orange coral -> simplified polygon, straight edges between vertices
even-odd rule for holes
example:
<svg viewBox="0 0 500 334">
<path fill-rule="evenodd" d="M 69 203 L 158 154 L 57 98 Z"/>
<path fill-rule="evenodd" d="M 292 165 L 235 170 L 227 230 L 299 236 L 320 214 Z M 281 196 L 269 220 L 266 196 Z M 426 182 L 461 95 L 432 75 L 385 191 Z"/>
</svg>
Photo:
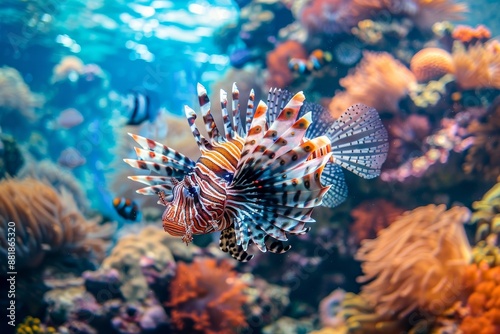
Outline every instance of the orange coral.
<svg viewBox="0 0 500 334">
<path fill-rule="evenodd" d="M 266 83 L 269 87 L 285 88 L 287 86 L 293 81 L 294 77 L 293 73 L 288 69 L 288 60 L 292 58 L 307 59 L 307 54 L 301 43 L 291 40 L 289 40 L 277 46 L 276 49 L 269 53 L 267 56 L 266 62 L 268 70 L 268 75 Z"/>
<path fill-rule="evenodd" d="M 350 227 L 350 233 L 353 237 L 355 244 L 359 244 L 362 240 L 375 238 L 378 232 L 386 227 L 396 219 L 396 217 L 403 213 L 403 209 L 384 199 L 374 199 L 376 200 L 365 201 L 354 208 L 351 212 L 354 222 Z"/>
<path fill-rule="evenodd" d="M 467 305 L 468 313 L 463 320 L 460 326 L 461 333 L 466 334 L 495 334 L 500 332 L 500 267 L 489 268 L 484 262 L 478 265 L 473 265 L 476 269 L 476 283 L 474 287 L 474 291 L 470 295 L 467 301 Z"/>
<path fill-rule="evenodd" d="M 478 42 L 484 42 L 491 38 L 491 34 L 490 30 L 483 25 L 479 25 L 475 28 L 465 25 L 459 25 L 454 28 L 452 35 L 453 39 L 458 40 L 463 43 L 466 44 Z"/>
<path fill-rule="evenodd" d="M 450 54 L 445 50 L 437 48 L 424 48 L 415 54 L 412 58 L 409 67 L 419 82 L 426 82 L 434 79 L 438 79 L 446 74 L 453 74 L 455 70 L 453 60 Z"/>
<path fill-rule="evenodd" d="M 244 327 L 246 323 L 242 307 L 247 298 L 242 292 L 246 286 L 236 275 L 228 261 L 219 263 L 214 259 L 197 259 L 191 264 L 179 263 L 176 276 L 170 285 L 171 298 L 168 304 L 172 309 L 171 315 L 174 326 L 179 330 L 191 333 L 222 334 L 228 334 L 235 333 L 238 327 Z"/>
<path fill-rule="evenodd" d="M 0 182 L 0 231 L 3 238 L 0 238 L 0 257 L 6 256 L 9 245 L 6 238 L 9 222 L 15 222 L 16 234 L 16 269 L 35 268 L 41 263 L 47 254 L 64 253 L 72 253 L 87 257 L 94 258 L 99 261 L 104 257 L 107 243 L 114 231 L 114 225 L 101 225 L 95 220 L 87 221 L 78 210 L 72 196 L 63 188 L 60 195 L 50 186 L 38 180 L 28 178 L 23 180 L 9 179 Z M 1 263 L 2 268 L 8 264 L 6 260 Z"/>
<path fill-rule="evenodd" d="M 459 86 L 464 89 L 489 88 L 495 88 L 500 89 L 500 49 L 497 41 L 492 41 L 484 44 L 477 44 L 466 48 L 463 44 L 456 42 L 453 49 L 452 55 L 455 66 L 455 72 L 456 80 Z"/>
<path fill-rule="evenodd" d="M 349 106 L 356 103 L 363 103 L 373 107 L 380 111 L 385 111 L 396 113 L 399 109 L 398 104 L 401 99 L 408 94 L 410 84 L 416 83 L 416 79 L 413 73 L 388 53 L 364 52 L 364 57 L 360 64 L 355 68 L 354 72 L 340 80 L 340 85 L 346 89 L 346 95 L 341 94 L 334 97 L 331 102 L 329 108 L 334 116 L 340 109 L 344 110 L 345 105 Z"/>
<path fill-rule="evenodd" d="M 370 282 L 362 287 L 361 296 L 374 305 L 377 315 L 403 318 L 416 309 L 437 315 L 443 312 L 461 297 L 466 288 L 464 274 L 472 256 L 471 250 L 462 224 L 469 219 L 470 213 L 468 209 L 463 207 L 454 207 L 447 211 L 444 205 L 429 205 L 405 213 L 388 227 L 380 232 L 376 240 L 364 240 L 356 256 L 359 260 L 363 261 L 362 268 L 364 275 L 358 278 L 358 282 Z"/>
</svg>

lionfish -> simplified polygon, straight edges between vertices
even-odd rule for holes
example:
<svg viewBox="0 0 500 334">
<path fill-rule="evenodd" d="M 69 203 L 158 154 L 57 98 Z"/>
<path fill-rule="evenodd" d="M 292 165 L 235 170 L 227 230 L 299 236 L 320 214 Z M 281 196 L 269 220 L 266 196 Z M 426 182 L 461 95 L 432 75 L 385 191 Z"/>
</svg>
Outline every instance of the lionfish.
<svg viewBox="0 0 500 334">
<path fill-rule="evenodd" d="M 158 173 L 128 177 L 148 186 L 137 191 L 141 194 L 159 196 L 159 204 L 166 206 L 162 218 L 164 230 L 174 236 L 181 236 L 186 245 L 193 240 L 193 235 L 220 231 L 220 249 L 239 261 L 246 262 L 254 256 L 247 252 L 249 245 L 254 244 L 263 252 L 283 253 L 289 250 L 287 236 L 307 233 L 314 220 L 311 216 L 314 208 L 320 205 L 331 207 L 339 205 L 348 195 L 341 167 L 365 178 L 377 177 L 388 152 L 387 133 L 375 109 L 359 104 L 350 107 L 336 120 L 319 105 L 304 103 L 305 97 L 302 91 L 294 95 L 285 90 L 270 89 L 266 103 L 260 101 L 254 110 L 254 90 L 250 92 L 246 112 L 240 114 L 239 93 L 235 83 L 232 88 L 231 115 L 228 111 L 227 93 L 221 89 L 220 96 L 224 133 L 219 130 L 214 119 L 206 89 L 199 83 L 197 89 L 199 102 L 208 137 L 204 137 L 195 124 L 196 112 L 186 105 L 184 109 L 191 130 L 201 152 L 201 157 L 195 162 L 182 154 L 158 142 L 133 134 L 129 134 L 142 148 L 135 148 L 138 160 L 127 159 L 123 160 L 133 167 Z"/>
</svg>

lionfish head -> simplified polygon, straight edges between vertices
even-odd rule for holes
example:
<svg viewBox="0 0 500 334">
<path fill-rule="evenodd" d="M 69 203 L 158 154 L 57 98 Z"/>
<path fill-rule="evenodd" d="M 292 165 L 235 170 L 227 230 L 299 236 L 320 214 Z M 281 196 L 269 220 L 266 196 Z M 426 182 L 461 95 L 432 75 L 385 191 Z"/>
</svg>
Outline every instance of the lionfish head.
<svg viewBox="0 0 500 334">
<path fill-rule="evenodd" d="M 162 216 L 164 230 L 172 236 L 181 236 L 184 242 L 187 244 L 192 241 L 192 226 L 194 217 L 193 213 L 194 213 L 195 202 L 198 198 L 199 194 L 199 186 L 191 182 L 187 175 L 185 179 L 175 185 L 172 192 L 172 196 L 169 196 L 170 201 L 163 200 L 162 202 L 166 207 Z"/>
</svg>

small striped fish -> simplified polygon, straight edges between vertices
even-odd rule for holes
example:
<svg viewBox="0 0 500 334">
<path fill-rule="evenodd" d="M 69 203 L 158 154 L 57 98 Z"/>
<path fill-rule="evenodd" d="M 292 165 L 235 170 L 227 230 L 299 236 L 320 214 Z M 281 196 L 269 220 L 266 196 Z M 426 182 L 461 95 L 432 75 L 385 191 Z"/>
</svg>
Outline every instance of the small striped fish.
<svg viewBox="0 0 500 334">
<path fill-rule="evenodd" d="M 210 102 L 205 88 L 198 83 L 198 98 L 208 137 L 204 137 L 195 124 L 196 114 L 194 110 L 186 106 L 185 113 L 193 135 L 201 152 L 201 157 L 195 162 L 182 154 L 160 143 L 130 133 L 141 148 L 135 148 L 138 160 L 127 159 L 123 160 L 133 167 L 153 171 L 158 175 L 132 176 L 128 178 L 148 185 L 136 192 L 146 195 L 157 195 L 165 209 L 162 218 L 165 231 L 179 237 L 187 244 L 192 241 L 193 235 L 221 231 L 220 248 L 239 261 L 246 262 L 254 256 L 246 252 L 249 245 L 254 244 L 263 252 L 283 253 L 291 248 L 286 243 L 288 235 L 299 235 L 309 232 L 307 225 L 315 221 L 310 216 L 317 205 L 335 207 L 347 198 L 347 189 L 340 166 L 366 178 L 377 177 L 388 152 L 387 133 L 375 109 L 360 104 L 352 106 L 336 122 L 321 106 L 304 103 L 305 97 L 302 92 L 293 95 L 286 91 L 273 89 L 269 92 L 267 104 L 261 101 L 254 109 L 254 91 L 250 93 L 245 117 L 241 117 L 239 106 L 239 91 L 234 83 L 232 91 L 231 112 L 228 111 L 227 93 L 221 89 L 220 95 L 224 132 L 219 131 L 213 117 Z"/>
</svg>

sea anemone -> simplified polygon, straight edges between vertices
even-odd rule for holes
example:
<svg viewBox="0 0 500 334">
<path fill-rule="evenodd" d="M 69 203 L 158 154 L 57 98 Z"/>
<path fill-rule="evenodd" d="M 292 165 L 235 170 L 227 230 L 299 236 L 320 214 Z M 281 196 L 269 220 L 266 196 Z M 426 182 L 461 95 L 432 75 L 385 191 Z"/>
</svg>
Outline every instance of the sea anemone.
<svg viewBox="0 0 500 334">
<path fill-rule="evenodd" d="M 294 74 L 289 70 L 288 63 L 289 59 L 293 58 L 306 59 L 307 55 L 306 51 L 300 43 L 292 40 L 289 40 L 277 46 L 275 50 L 271 51 L 267 56 L 266 62 L 268 70 L 268 76 L 266 82 L 268 87 L 284 88 L 293 82 Z"/>
<path fill-rule="evenodd" d="M 340 80 L 340 85 L 346 89 L 347 96 L 337 94 L 332 100 L 329 107 L 334 115 L 339 108 L 337 105 L 351 105 L 355 103 L 362 103 L 374 107 L 380 112 L 387 112 L 396 113 L 400 110 L 398 104 L 400 100 L 408 94 L 409 87 L 412 83 L 416 83 L 416 78 L 412 72 L 388 53 L 378 53 L 366 51 L 362 60 L 355 70 L 346 77 Z"/>
<path fill-rule="evenodd" d="M 438 79 L 446 74 L 454 73 L 455 69 L 454 68 L 453 59 L 447 51 L 437 48 L 424 48 L 415 54 L 412 58 L 410 64 L 410 68 L 413 73 L 419 82 L 426 82 L 434 79 Z"/>
<path fill-rule="evenodd" d="M 235 333 L 237 329 L 246 325 L 245 317 L 242 307 L 247 299 L 243 292 L 245 285 L 237 276 L 229 262 L 223 261 L 218 263 L 215 259 L 203 258 L 198 258 L 191 264 L 179 263 L 177 273 L 170 286 L 171 298 L 167 306 L 172 308 L 171 313 L 171 318 L 174 325 L 179 331 L 192 333 L 219 334 L 226 334 Z"/>
<path fill-rule="evenodd" d="M 370 282 L 362 287 L 361 296 L 374 306 L 378 315 L 403 318 L 417 309 L 425 313 L 438 315 L 448 308 L 460 297 L 465 285 L 463 281 L 464 273 L 471 259 L 472 253 L 462 224 L 469 219 L 470 211 L 463 207 L 454 207 L 447 211 L 444 205 L 428 205 L 403 214 L 387 228 L 381 231 L 376 239 L 363 241 L 361 247 L 356 255 L 357 259 L 363 261 L 362 268 L 364 275 L 358 278 L 358 282 Z"/>
<path fill-rule="evenodd" d="M 52 187 L 36 179 L 27 178 L 23 180 L 9 179 L 0 182 L 0 230 L 2 237 L 0 241 L 0 257 L 4 260 L 0 266 L 4 271 L 7 264 L 7 253 L 11 243 L 7 238 L 7 232 L 9 228 L 15 226 L 16 235 L 15 244 L 17 270 L 37 267 L 47 255 L 72 253 L 99 262 L 103 259 L 107 245 L 115 229 L 114 224 L 100 225 L 96 219 L 88 221 L 81 214 L 77 208 L 73 197 L 64 188 L 60 194 Z"/>
<path fill-rule="evenodd" d="M 455 74 L 457 83 L 462 89 L 493 88 L 500 89 L 500 50 L 497 42 L 493 40 L 484 44 L 479 43 L 466 48 L 461 42 L 455 42 L 453 49 L 452 55 L 455 66 Z"/>
</svg>

